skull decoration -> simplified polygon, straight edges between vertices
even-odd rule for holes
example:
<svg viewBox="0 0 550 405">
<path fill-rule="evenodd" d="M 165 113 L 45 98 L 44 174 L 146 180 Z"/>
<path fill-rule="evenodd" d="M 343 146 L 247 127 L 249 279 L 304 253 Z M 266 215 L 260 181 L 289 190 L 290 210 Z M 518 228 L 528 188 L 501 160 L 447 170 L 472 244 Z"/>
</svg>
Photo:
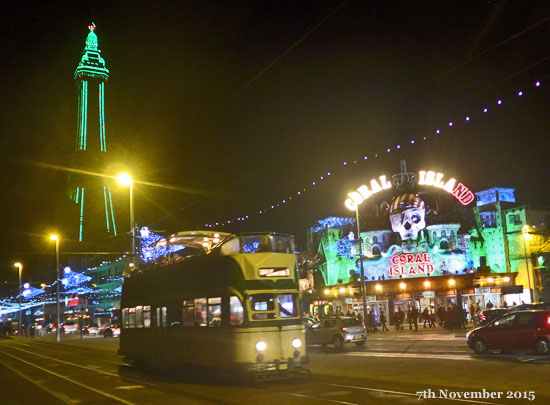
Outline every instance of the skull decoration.
<svg viewBox="0 0 550 405">
<path fill-rule="evenodd" d="M 395 198 L 394 198 L 390 207 L 390 219 L 392 226 L 392 230 L 399 233 L 402 240 L 413 239 L 417 239 L 419 231 L 425 228 L 425 208 L 424 203 L 416 194 L 403 194 Z"/>
</svg>

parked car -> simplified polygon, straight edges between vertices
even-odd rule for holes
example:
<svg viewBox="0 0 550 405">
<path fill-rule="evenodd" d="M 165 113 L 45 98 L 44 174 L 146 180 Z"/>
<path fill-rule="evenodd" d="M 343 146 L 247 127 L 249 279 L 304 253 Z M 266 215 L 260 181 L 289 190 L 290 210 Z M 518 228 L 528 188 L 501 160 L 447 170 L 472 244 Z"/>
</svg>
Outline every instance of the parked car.
<svg viewBox="0 0 550 405">
<path fill-rule="evenodd" d="M 103 335 L 105 338 L 110 337 L 119 337 L 120 335 L 120 326 L 118 325 L 112 325 L 105 327 L 103 330 Z"/>
<path fill-rule="evenodd" d="M 98 325 L 96 323 L 85 328 L 85 334 L 88 335 L 92 335 L 96 336 L 100 334 L 101 332 L 101 331 Z"/>
<path fill-rule="evenodd" d="M 531 310 L 529 311 L 520 311 L 508 313 L 485 325 L 467 333 L 466 337 L 468 346 L 477 353 L 485 353 L 489 350 L 497 349 L 506 350 L 535 350 L 540 354 L 550 354 L 550 310 Z"/>
<path fill-rule="evenodd" d="M 344 317 L 340 318 L 331 318 L 323 319 L 318 322 L 306 327 L 306 342 L 309 344 L 319 344 L 323 345 L 332 344 L 335 348 L 340 349 L 344 347 L 345 343 L 354 343 L 358 346 L 364 346 L 366 339 L 366 332 L 361 322 L 354 318 L 350 317 Z"/>
<path fill-rule="evenodd" d="M 65 322 L 62 326 L 63 331 L 64 329 L 64 333 L 75 333 L 79 330 L 78 327 L 79 327 L 77 323 L 76 322 L 68 321 L 70 322 Z"/>
<path fill-rule="evenodd" d="M 480 323 L 481 325 L 485 325 L 494 320 L 500 317 L 511 310 L 511 308 L 491 308 L 493 309 L 488 309 L 481 311 L 480 316 Z"/>
</svg>

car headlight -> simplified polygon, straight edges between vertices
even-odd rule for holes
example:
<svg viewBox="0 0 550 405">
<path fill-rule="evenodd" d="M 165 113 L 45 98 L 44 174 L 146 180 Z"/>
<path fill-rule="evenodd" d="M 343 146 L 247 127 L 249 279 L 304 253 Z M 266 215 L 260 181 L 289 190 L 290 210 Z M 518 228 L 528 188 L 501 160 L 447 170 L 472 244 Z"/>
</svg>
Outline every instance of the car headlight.
<svg viewBox="0 0 550 405">
<path fill-rule="evenodd" d="M 257 351 L 262 352 L 266 349 L 267 345 L 264 341 L 258 341 L 255 347 Z"/>
<path fill-rule="evenodd" d="M 301 347 L 302 343 L 300 339 L 296 338 L 292 340 L 292 344 L 291 342 L 293 348 L 297 349 Z"/>
</svg>

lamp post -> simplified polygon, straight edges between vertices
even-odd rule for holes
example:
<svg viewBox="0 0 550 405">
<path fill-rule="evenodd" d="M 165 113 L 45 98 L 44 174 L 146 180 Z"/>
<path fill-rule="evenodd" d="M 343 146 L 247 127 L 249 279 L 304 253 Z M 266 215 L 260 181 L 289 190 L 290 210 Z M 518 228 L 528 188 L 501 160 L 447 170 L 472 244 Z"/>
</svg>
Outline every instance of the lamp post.
<svg viewBox="0 0 550 405">
<path fill-rule="evenodd" d="M 356 240 L 358 244 L 358 253 L 360 264 L 360 285 L 362 297 L 363 309 L 363 323 L 366 324 L 367 322 L 367 317 L 366 294 L 366 290 L 364 266 L 363 262 L 362 253 L 362 241 L 360 233 L 360 227 L 358 209 L 357 205 L 355 210 L 356 216 L 357 236 Z"/>
<path fill-rule="evenodd" d="M 46 284 L 42 282 L 41 286 L 44 292 L 43 302 L 42 309 L 42 317 L 43 319 L 41 332 L 43 333 L 46 325 L 45 310 L 45 292 Z"/>
<path fill-rule="evenodd" d="M 523 243 L 524 249 L 526 268 L 527 275 L 528 279 L 528 284 L 530 301 L 533 302 L 533 290 L 531 287 L 531 280 L 529 268 L 528 252 L 527 250 L 526 239 L 528 238 L 529 234 L 527 231 L 529 230 L 529 225 L 524 225 L 522 228 Z"/>
<path fill-rule="evenodd" d="M 130 220 L 132 243 L 132 252 L 131 256 L 134 269 L 137 269 L 137 264 L 135 254 L 135 230 L 134 215 L 133 192 L 133 180 L 129 174 L 123 173 L 118 176 L 117 179 L 121 185 L 125 186 L 128 185 L 130 194 L 129 198 L 130 202 Z"/>
<path fill-rule="evenodd" d="M 54 234 L 50 235 L 50 239 L 55 241 L 56 263 L 56 321 L 56 341 L 60 343 L 60 301 L 59 297 L 60 291 L 59 285 L 60 281 L 59 274 L 59 236 Z"/>
<path fill-rule="evenodd" d="M 22 297 L 21 282 L 21 278 L 23 266 L 21 262 L 17 262 L 13 265 L 18 268 L 19 278 L 19 325 L 18 332 L 20 337 L 22 333 L 22 305 L 21 301 Z"/>
</svg>

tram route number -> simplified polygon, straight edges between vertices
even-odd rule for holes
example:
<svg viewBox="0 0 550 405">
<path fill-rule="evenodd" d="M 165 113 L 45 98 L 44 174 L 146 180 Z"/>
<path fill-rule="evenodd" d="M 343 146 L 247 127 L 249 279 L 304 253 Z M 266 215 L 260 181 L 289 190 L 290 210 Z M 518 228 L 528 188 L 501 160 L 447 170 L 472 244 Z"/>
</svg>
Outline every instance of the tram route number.
<svg viewBox="0 0 550 405">
<path fill-rule="evenodd" d="M 449 399 L 458 400 L 481 399 L 525 399 L 529 401 L 535 401 L 535 391 L 489 391 L 485 389 L 478 391 L 452 391 L 445 389 L 434 390 L 428 389 L 415 392 L 418 396 L 418 400 L 423 399 Z"/>
</svg>

